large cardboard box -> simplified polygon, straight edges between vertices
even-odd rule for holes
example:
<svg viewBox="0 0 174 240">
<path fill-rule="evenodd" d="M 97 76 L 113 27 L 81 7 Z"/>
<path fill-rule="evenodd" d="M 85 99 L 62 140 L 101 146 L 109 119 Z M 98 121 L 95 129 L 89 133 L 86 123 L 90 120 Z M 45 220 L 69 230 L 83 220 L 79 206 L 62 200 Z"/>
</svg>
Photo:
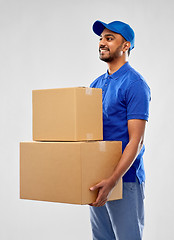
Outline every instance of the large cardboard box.
<svg viewBox="0 0 174 240">
<path fill-rule="evenodd" d="M 110 176 L 121 157 L 122 151 L 122 146 L 121 142 L 113 141 L 91 141 L 87 142 L 24 142 L 20 143 L 20 199 L 27 199 L 45 201 L 78 204 L 89 204 L 95 201 L 97 194 L 97 189 L 95 192 L 91 192 L 89 188 L 104 179 Z M 109 200 L 122 199 L 122 183 L 121 179 L 112 192 Z"/>
<path fill-rule="evenodd" d="M 33 141 L 75 141 L 98 140 L 102 140 L 103 138 L 102 108 L 102 89 L 97 89 L 81 87 L 77 87 L 75 88 L 44 89 L 40 90 L 33 90 L 32 94 L 33 108 Z"/>
</svg>

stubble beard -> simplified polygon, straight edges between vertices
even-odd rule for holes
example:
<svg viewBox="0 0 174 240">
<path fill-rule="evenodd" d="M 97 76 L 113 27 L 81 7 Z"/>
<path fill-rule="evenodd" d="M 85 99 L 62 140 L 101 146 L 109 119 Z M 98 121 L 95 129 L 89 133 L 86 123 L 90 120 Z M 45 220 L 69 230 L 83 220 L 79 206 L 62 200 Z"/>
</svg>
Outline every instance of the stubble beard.
<svg viewBox="0 0 174 240">
<path fill-rule="evenodd" d="M 104 61 L 105 62 L 112 62 L 113 61 L 113 57 L 112 56 L 106 57 L 105 57 L 101 55 L 99 55 L 100 60 Z"/>
<path fill-rule="evenodd" d="M 109 56 L 105 56 L 100 53 L 100 49 L 99 52 L 99 56 L 100 60 L 101 60 L 108 63 L 113 61 L 121 56 L 121 50 L 120 52 L 122 45 L 121 43 L 121 45 L 117 47 L 116 51 L 112 54 L 111 54 L 109 49 L 108 48 Z"/>
</svg>

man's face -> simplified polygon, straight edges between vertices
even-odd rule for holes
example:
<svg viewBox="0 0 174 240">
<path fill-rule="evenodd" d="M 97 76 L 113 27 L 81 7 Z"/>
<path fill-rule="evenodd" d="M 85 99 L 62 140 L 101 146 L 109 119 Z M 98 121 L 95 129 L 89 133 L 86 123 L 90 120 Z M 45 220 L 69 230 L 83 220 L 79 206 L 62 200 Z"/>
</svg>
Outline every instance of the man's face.
<svg viewBox="0 0 174 240">
<path fill-rule="evenodd" d="M 119 34 L 113 32 L 105 28 L 100 37 L 99 48 L 99 58 L 104 61 L 107 62 L 111 62 L 118 58 L 122 56 L 123 52 L 123 44 L 125 41 L 123 37 Z"/>
</svg>

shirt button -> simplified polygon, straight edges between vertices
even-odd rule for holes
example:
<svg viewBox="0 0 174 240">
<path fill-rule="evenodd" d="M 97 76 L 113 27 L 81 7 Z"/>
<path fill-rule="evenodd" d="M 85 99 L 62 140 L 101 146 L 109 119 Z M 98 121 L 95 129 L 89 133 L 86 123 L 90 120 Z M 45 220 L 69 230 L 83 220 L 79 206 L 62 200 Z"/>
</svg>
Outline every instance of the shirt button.
<svg viewBox="0 0 174 240">
<path fill-rule="evenodd" d="M 107 83 L 104 85 L 107 86 Z"/>
</svg>

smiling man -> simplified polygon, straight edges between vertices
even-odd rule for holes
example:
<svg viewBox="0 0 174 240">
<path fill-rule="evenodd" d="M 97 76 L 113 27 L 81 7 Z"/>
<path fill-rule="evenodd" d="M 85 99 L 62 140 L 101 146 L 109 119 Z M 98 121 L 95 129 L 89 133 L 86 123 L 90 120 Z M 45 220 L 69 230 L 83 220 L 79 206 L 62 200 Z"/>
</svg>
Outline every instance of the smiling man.
<svg viewBox="0 0 174 240">
<path fill-rule="evenodd" d="M 92 231 L 94 240 L 141 240 L 144 226 L 144 190 L 145 176 L 143 160 L 143 155 L 145 150 L 144 143 L 144 135 L 146 123 L 148 121 L 149 113 L 150 90 L 146 82 L 142 76 L 130 66 L 127 60 L 131 50 L 134 48 L 135 35 L 133 29 L 127 24 L 119 21 L 115 21 L 108 24 L 97 20 L 93 25 L 93 32 L 100 36 L 99 47 L 99 56 L 101 60 L 107 63 L 108 67 L 107 72 L 96 79 L 91 85 L 92 88 L 102 88 L 103 98 L 103 140 L 107 140 L 122 141 L 122 149 L 123 153 L 119 163 L 109 178 L 102 181 L 89 189 L 92 191 L 98 189 L 98 196 L 95 202 L 91 204 L 90 211 Z M 123 200 L 107 201 L 109 195 L 116 184 L 121 177 L 123 177 Z"/>
</svg>

